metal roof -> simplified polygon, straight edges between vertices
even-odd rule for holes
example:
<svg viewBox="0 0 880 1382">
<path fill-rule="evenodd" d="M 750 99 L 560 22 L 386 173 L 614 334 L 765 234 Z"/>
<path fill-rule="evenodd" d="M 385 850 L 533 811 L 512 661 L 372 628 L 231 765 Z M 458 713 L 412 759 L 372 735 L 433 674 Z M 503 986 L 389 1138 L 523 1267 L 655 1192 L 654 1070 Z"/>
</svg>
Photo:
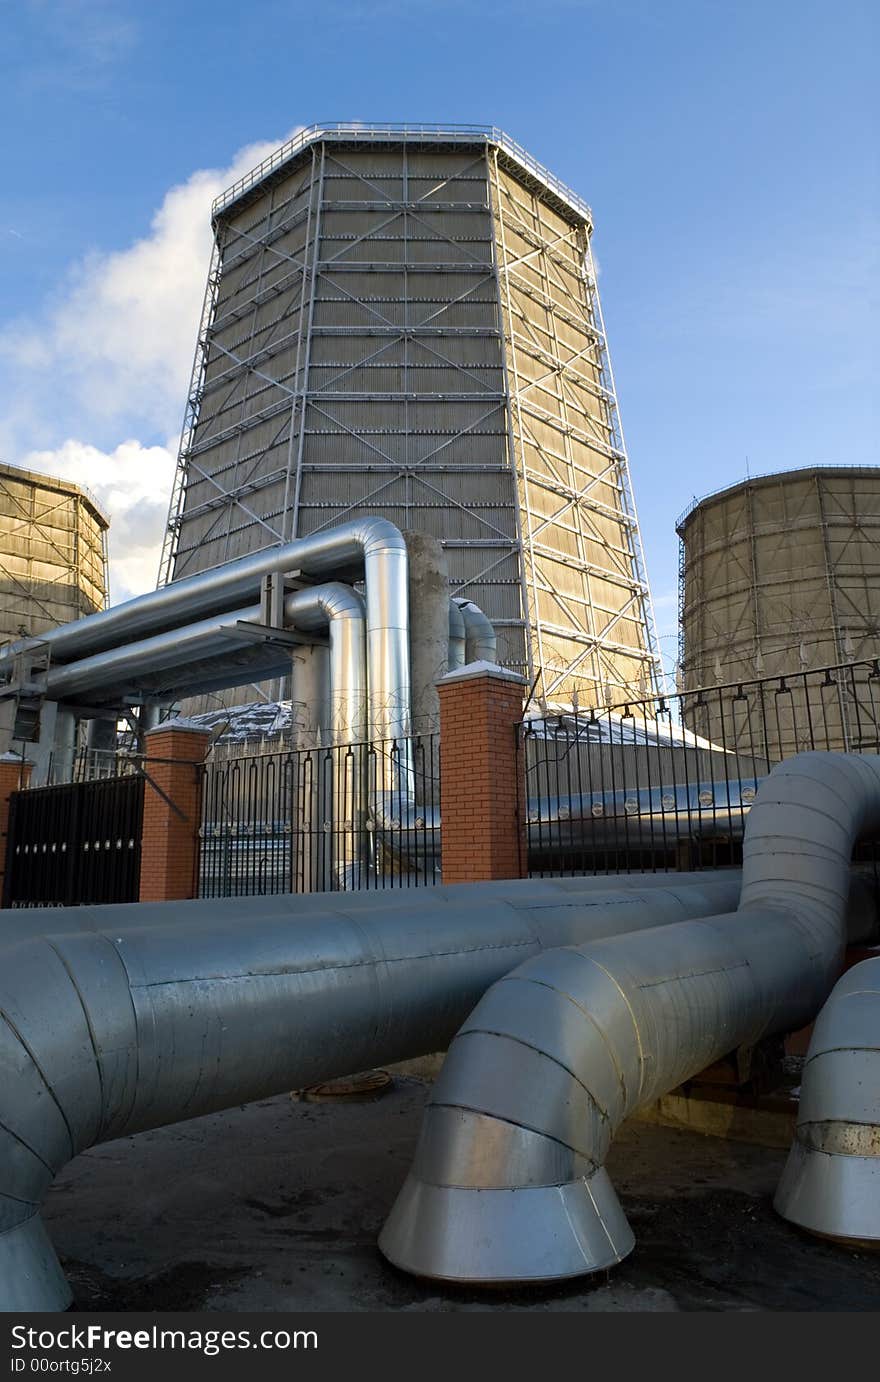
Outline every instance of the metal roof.
<svg viewBox="0 0 880 1382">
<path fill-rule="evenodd" d="M 366 145 L 382 143 L 459 144 L 469 145 L 482 144 L 495 145 L 525 178 L 541 189 L 547 198 L 593 226 L 590 205 L 498 127 L 485 125 L 396 122 L 377 123 L 349 122 L 326 122 L 304 128 L 216 198 L 212 207 L 212 219 L 216 221 L 219 216 L 315 143 L 330 141 L 346 144 L 362 142 Z"/>
</svg>

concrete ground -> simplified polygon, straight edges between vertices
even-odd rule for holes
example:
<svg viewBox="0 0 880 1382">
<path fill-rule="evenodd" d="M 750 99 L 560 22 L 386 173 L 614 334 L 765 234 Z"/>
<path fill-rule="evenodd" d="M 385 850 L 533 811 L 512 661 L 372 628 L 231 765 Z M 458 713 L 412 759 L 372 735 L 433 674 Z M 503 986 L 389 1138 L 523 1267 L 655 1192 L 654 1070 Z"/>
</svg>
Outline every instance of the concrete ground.
<svg viewBox="0 0 880 1382">
<path fill-rule="evenodd" d="M 553 1311 L 687 1310 L 864 1311 L 880 1309 L 880 1253 L 850 1252 L 801 1233 L 774 1215 L 771 1199 L 786 1153 L 641 1123 L 631 1123 L 619 1133 L 608 1166 L 637 1238 L 632 1256 L 612 1272 L 563 1286 L 528 1291 L 449 1289 L 408 1277 L 387 1265 L 376 1247 L 377 1235 L 410 1163 L 428 1085 L 417 1077 L 397 1075 L 387 1095 L 369 1102 L 339 1101 L 315 1103 L 280 1097 L 97 1147 L 78 1158 L 60 1175 L 47 1200 L 45 1219 L 73 1285 L 78 1310 L 392 1311 L 524 1310 Z"/>
</svg>

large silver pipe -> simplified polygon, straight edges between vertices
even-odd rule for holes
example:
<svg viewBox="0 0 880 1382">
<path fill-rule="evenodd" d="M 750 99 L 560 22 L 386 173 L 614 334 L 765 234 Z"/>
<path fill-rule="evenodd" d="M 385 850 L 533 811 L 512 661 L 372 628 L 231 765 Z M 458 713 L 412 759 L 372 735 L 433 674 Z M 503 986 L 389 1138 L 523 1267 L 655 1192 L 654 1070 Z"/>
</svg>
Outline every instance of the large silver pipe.
<svg viewBox="0 0 880 1382">
<path fill-rule="evenodd" d="M 257 600 L 263 575 L 298 570 L 317 577 L 331 570 L 337 577 L 364 577 L 367 588 L 367 614 L 372 640 L 371 656 L 380 683 L 382 666 L 396 667 L 401 657 L 400 642 L 408 654 L 406 546 L 400 531 L 384 519 L 365 517 L 274 547 L 175 582 L 118 605 L 42 634 L 39 641 L 50 645 L 52 664 L 69 661 L 158 632 L 194 622 Z M 395 684 L 407 688 L 406 705 L 399 705 L 400 693 L 392 697 L 391 720 L 408 718 L 408 668 L 405 677 L 398 677 Z M 0 667 L 33 641 L 25 640 L 0 648 Z"/>
<path fill-rule="evenodd" d="M 239 620 L 260 621 L 259 605 L 234 609 L 218 615 L 132 643 L 111 648 L 60 666 L 50 668 L 46 676 L 46 688 L 49 699 L 58 700 L 121 688 L 126 690 L 139 676 L 188 665 L 198 659 L 220 655 L 233 646 L 240 647 L 240 640 L 232 632 L 232 626 Z"/>
<path fill-rule="evenodd" d="M 466 636 L 464 618 L 460 608 L 454 599 L 450 599 L 449 604 L 448 668 L 449 671 L 456 671 L 466 664 Z"/>
<path fill-rule="evenodd" d="M 461 907 L 475 908 L 485 903 L 493 905 L 558 907 L 573 910 L 580 906 L 603 905 L 609 896 L 626 898 L 630 893 L 644 895 L 655 890 L 679 892 L 686 887 L 713 888 L 713 898 L 722 895 L 737 900 L 742 877 L 738 868 L 703 871 L 491 881 L 463 885 L 438 885 L 420 894 L 419 903 L 437 908 L 442 916 Z M 297 899 L 292 912 L 290 894 L 253 895 L 246 899 L 248 923 L 286 918 L 298 925 L 337 915 L 342 908 L 347 915 L 359 918 L 374 913 L 386 914 L 413 909 L 414 899 L 410 889 L 362 890 L 342 900 L 337 894 L 321 892 Z M 48 932 L 100 931 L 107 925 L 108 909 L 102 905 L 66 909 L 0 909 L 0 946 Z M 173 904 L 180 925 L 199 920 L 210 906 L 211 915 L 224 923 L 242 917 L 242 898 L 224 897 L 209 900 L 181 900 Z M 167 903 L 141 903 L 113 910 L 113 926 L 118 930 L 139 929 L 162 923 L 167 917 Z M 868 940 L 875 911 L 865 880 L 866 895 L 850 940 Z"/>
<path fill-rule="evenodd" d="M 294 783 L 296 808 L 306 816 L 297 835 L 298 844 L 307 851 L 295 873 L 303 891 L 328 885 L 332 880 L 336 886 L 357 886 L 361 863 L 359 847 L 365 804 L 365 751 L 362 744 L 367 734 L 367 681 L 365 608 L 363 598 L 349 587 L 336 583 L 291 594 L 285 601 L 285 620 L 299 628 L 321 628 L 330 621 L 329 668 L 326 705 L 320 716 L 327 724 L 329 755 L 295 756 L 293 771 L 304 779 Z M 323 815 L 321 789 L 329 787 L 330 817 L 334 827 L 332 835 L 319 829 Z M 311 670 L 320 670 L 320 662 L 313 662 Z"/>
<path fill-rule="evenodd" d="M 534 956 L 486 992 L 452 1044 L 428 1106 L 414 1165 L 383 1230 L 379 1247 L 393 1263 L 421 1276 L 478 1282 L 566 1278 L 607 1268 L 627 1255 L 635 1241 L 603 1164 L 614 1132 L 626 1117 L 730 1052 L 774 1033 L 796 1030 L 814 1017 L 841 970 L 851 852 L 857 840 L 880 829 L 880 757 L 811 753 L 780 763 L 761 786 L 747 821 L 739 910 Z"/>
<path fill-rule="evenodd" d="M 731 903 L 737 883 L 719 879 L 681 887 L 628 889 L 578 905 L 553 879 L 503 889 L 458 887 L 439 903 L 428 893 L 414 906 L 363 906 L 350 894 L 325 903 L 318 917 L 302 917 L 291 907 L 257 919 L 250 903 L 220 912 L 215 902 L 90 909 L 91 929 L 75 929 L 78 920 L 50 908 L 27 919 L 45 933 L 24 935 L 17 917 L 0 957 L 0 1309 L 22 1311 L 62 1309 L 71 1296 L 39 1217 L 40 1204 L 56 1172 L 77 1153 L 99 1142 L 271 1095 L 321 1079 L 442 1049 L 485 989 L 521 960 L 544 949 L 702 913 Z"/>
<path fill-rule="evenodd" d="M 419 905 L 437 907 L 441 916 L 460 907 L 472 908 L 499 903 L 515 907 L 539 906 L 570 910 L 606 904 L 609 897 L 624 899 L 633 892 L 640 900 L 653 891 L 680 893 L 685 888 L 712 889 L 713 900 L 721 896 L 737 901 L 741 889 L 741 870 L 726 868 L 711 870 L 646 874 L 596 875 L 492 881 L 463 885 L 438 885 L 419 895 Z M 0 946 L 49 931 L 99 931 L 107 924 L 106 906 L 82 906 L 75 909 L 0 909 Z M 377 889 L 352 893 L 344 902 L 334 893 L 315 893 L 297 900 L 293 917 L 297 925 L 337 914 L 343 906 L 346 914 L 355 917 L 413 909 L 414 897 L 410 889 Z M 879 939 L 876 891 L 873 878 L 855 867 L 851 875 L 847 914 L 847 938 L 850 945 Z M 229 921 L 242 916 L 242 900 L 234 896 L 209 900 L 182 900 L 173 904 L 181 925 L 198 919 L 208 906 L 218 920 Z M 119 930 L 138 929 L 162 922 L 167 915 L 165 903 L 142 903 L 115 911 L 113 925 Z M 247 899 L 248 922 L 291 917 L 291 898 L 284 894 L 253 895 Z"/>
<path fill-rule="evenodd" d="M 481 609 L 473 602 L 465 598 L 453 597 L 453 601 L 458 607 L 464 620 L 466 645 L 465 652 L 465 660 L 467 664 L 479 661 L 495 663 L 497 659 L 497 639 L 494 627 Z"/>
<path fill-rule="evenodd" d="M 795 1138 L 773 1203 L 779 1214 L 806 1230 L 852 1244 L 880 1243 L 880 959 L 879 955 L 856 964 L 837 983 L 817 1019 L 804 1064 Z"/>
<path fill-rule="evenodd" d="M 284 605 L 285 625 L 304 630 L 329 630 L 329 681 L 327 719 L 332 744 L 362 742 L 367 737 L 367 638 L 365 601 L 356 591 L 339 582 L 331 582 L 287 595 Z M 371 719 L 381 714 L 379 707 L 373 707 Z"/>
<path fill-rule="evenodd" d="M 237 622 L 260 623 L 260 607 L 256 605 L 237 609 L 125 646 L 113 648 L 48 671 L 47 690 L 53 700 L 130 686 L 140 675 L 189 665 L 199 659 L 218 656 L 242 645 L 234 627 Z M 340 582 L 330 582 L 291 593 L 284 601 L 285 625 L 304 630 L 329 631 L 331 683 L 329 717 L 334 743 L 364 739 L 367 727 L 365 602 L 361 596 Z M 379 682 L 374 717 L 381 718 L 390 690 Z M 392 685 L 391 693 L 400 697 L 400 688 Z"/>
</svg>

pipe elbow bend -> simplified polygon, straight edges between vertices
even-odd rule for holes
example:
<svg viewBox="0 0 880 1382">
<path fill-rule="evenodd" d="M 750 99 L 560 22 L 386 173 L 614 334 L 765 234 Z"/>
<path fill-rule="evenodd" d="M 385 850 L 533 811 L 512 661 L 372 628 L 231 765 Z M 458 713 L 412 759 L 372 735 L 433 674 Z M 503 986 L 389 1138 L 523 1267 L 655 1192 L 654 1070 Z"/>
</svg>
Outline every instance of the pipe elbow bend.
<svg viewBox="0 0 880 1382">
<path fill-rule="evenodd" d="M 817 1019 L 804 1065 L 796 1133 L 773 1203 L 780 1216 L 811 1232 L 853 1244 L 880 1242 L 880 955 L 855 965 L 838 981 Z"/>
<path fill-rule="evenodd" d="M 497 658 L 497 636 L 493 625 L 484 612 L 471 600 L 461 597 L 453 597 L 453 603 L 457 606 L 464 624 L 466 641 L 466 662 L 482 661 L 495 662 Z"/>
<path fill-rule="evenodd" d="M 358 535 L 364 551 L 365 558 L 387 553 L 402 553 L 406 559 L 407 551 L 405 540 L 400 530 L 388 520 L 380 518 L 369 518 L 357 522 Z"/>
<path fill-rule="evenodd" d="M 639 1035 L 612 979 L 580 949 L 545 951 L 490 988 L 454 1039 L 428 1105 L 414 1164 L 378 1240 L 381 1251 L 393 1264 L 421 1276 L 483 1284 L 564 1279 L 615 1265 L 632 1250 L 634 1238 L 603 1164 L 609 1143 L 641 1083 Z"/>
<path fill-rule="evenodd" d="M 365 619 L 366 608 L 364 598 L 349 585 L 339 581 L 331 581 L 291 594 L 285 601 L 285 620 L 289 619 L 294 624 L 314 611 L 322 616 L 322 621 L 327 623 L 341 619 L 355 619 L 361 621 Z"/>
</svg>

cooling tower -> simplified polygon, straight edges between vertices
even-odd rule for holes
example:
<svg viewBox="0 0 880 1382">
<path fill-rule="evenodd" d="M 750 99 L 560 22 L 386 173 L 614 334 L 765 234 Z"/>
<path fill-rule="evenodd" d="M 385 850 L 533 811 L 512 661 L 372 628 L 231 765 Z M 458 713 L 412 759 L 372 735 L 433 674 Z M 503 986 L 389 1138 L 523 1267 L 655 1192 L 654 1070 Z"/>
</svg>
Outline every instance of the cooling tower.
<svg viewBox="0 0 880 1382">
<path fill-rule="evenodd" d="M 482 127 L 336 125 L 305 130 L 217 199 L 213 209 L 214 244 L 160 578 L 173 581 L 253 550 L 369 513 L 443 540 L 450 573 L 450 593 L 476 601 L 499 631 L 499 660 L 524 674 L 547 701 L 613 702 L 654 687 L 658 662 L 639 534 L 590 249 L 591 212 L 583 201 L 499 130 Z"/>
<path fill-rule="evenodd" d="M 820 695 L 815 677 L 812 708 L 807 707 L 800 675 L 880 654 L 880 468 L 814 467 L 750 479 L 694 503 L 676 524 L 681 543 L 681 664 L 684 690 L 770 678 L 789 678 L 782 693 L 769 687 L 760 723 L 762 743 L 751 750 L 767 751 L 771 760 L 800 750 L 813 735 L 822 748 L 845 749 L 877 736 L 875 682 L 859 690 L 850 677 L 835 675 Z M 718 739 L 723 731 L 710 712 L 695 728 Z"/>
<path fill-rule="evenodd" d="M 107 600 L 107 565 L 106 536 L 109 522 L 92 497 L 77 485 L 6 464 L 0 465 L 0 644 L 26 636 L 37 637 L 49 629 L 103 609 Z"/>
</svg>

